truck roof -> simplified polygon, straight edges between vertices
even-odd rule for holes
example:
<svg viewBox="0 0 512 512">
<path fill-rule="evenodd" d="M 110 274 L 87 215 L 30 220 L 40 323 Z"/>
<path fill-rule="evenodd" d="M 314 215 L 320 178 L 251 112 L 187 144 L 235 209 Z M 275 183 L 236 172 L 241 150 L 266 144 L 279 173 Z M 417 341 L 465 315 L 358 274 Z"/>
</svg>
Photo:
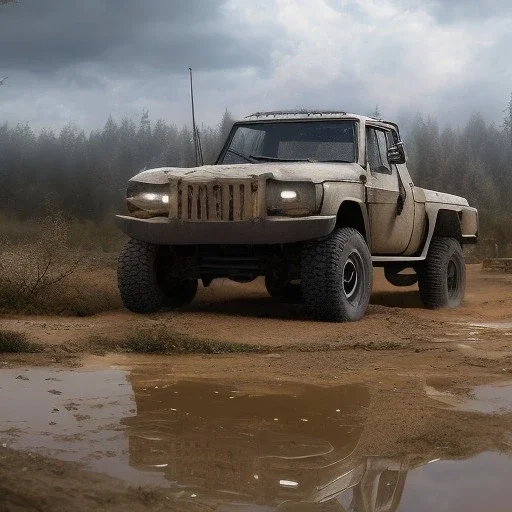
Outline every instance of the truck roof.
<svg viewBox="0 0 512 512">
<path fill-rule="evenodd" d="M 393 127 L 399 132 L 397 124 L 393 122 L 373 117 L 350 113 L 344 111 L 332 110 L 317 110 L 302 109 L 298 110 L 285 110 L 258 112 L 249 115 L 238 122 L 255 122 L 281 120 L 298 120 L 341 119 L 356 119 L 366 124 L 367 122 L 376 123 Z"/>
<path fill-rule="evenodd" d="M 316 110 L 303 109 L 299 110 L 284 110 L 260 112 L 253 113 L 245 117 L 244 120 L 256 121 L 257 120 L 265 120 L 316 119 L 334 119 L 347 118 L 373 121 L 377 121 L 383 123 L 388 123 L 388 121 L 372 117 L 349 113 L 344 111 L 332 110 Z"/>
</svg>

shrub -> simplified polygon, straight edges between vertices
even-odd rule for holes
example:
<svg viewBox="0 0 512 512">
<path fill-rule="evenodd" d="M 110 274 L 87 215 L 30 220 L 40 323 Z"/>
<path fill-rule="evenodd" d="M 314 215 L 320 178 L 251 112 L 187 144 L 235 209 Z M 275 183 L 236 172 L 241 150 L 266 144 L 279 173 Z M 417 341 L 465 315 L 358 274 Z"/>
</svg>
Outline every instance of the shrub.
<svg viewBox="0 0 512 512">
<path fill-rule="evenodd" d="M 266 347 L 237 343 L 224 342 L 212 340 L 203 340 L 179 333 L 167 327 L 160 326 L 156 328 L 144 329 L 139 329 L 125 340 L 117 343 L 102 339 L 98 339 L 92 340 L 92 345 L 106 350 L 114 348 L 121 351 L 128 352 L 154 354 L 178 354 L 195 353 L 214 354 L 231 353 L 254 352 L 266 352 Z"/>
<path fill-rule="evenodd" d="M 115 255 L 102 252 L 98 246 L 96 251 L 85 251 L 78 247 L 78 229 L 72 221 L 67 220 L 58 212 L 50 212 L 46 217 L 37 221 L 25 222 L 13 221 L 2 224 L 2 238 L 0 242 L 0 310 L 18 313 L 32 313 L 69 314 L 84 316 L 111 309 L 121 307 L 116 285 L 115 272 Z M 86 237 L 88 241 L 94 237 L 90 229 Z"/>
<path fill-rule="evenodd" d="M 61 215 L 57 213 L 38 221 L 39 235 L 35 240 L 14 244 L 7 240 L 3 241 L 0 256 L 0 304 L 5 307 L 16 309 L 22 309 L 34 304 L 45 291 L 73 274 L 80 264 L 80 258 L 70 257 L 67 246 L 67 227 Z"/>
<path fill-rule="evenodd" d="M 24 333 L 7 330 L 0 330 L 0 353 L 31 353 L 40 352 L 44 349 L 40 344 L 34 343 L 29 341 Z"/>
</svg>

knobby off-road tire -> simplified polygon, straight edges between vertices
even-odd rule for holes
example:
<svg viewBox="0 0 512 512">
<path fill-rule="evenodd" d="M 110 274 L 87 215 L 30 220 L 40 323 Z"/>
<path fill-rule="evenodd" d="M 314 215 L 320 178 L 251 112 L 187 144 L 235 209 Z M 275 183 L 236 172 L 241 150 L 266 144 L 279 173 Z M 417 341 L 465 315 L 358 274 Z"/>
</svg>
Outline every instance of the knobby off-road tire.
<svg viewBox="0 0 512 512">
<path fill-rule="evenodd" d="M 421 301 L 426 308 L 433 309 L 445 307 L 455 308 L 459 306 L 464 298 L 466 283 L 466 272 L 464 255 L 460 244 L 456 239 L 447 237 L 432 238 L 426 260 L 418 272 L 418 279 Z"/>
<path fill-rule="evenodd" d="M 167 264 L 165 247 L 131 239 L 125 245 L 120 254 L 118 262 L 118 285 L 122 301 L 126 308 L 136 313 L 153 313 L 158 311 L 180 307 L 191 302 L 197 293 L 197 279 L 188 279 L 180 281 L 170 281 L 166 279 L 165 269 Z"/>
<path fill-rule="evenodd" d="M 299 304 L 303 303 L 302 293 L 300 284 L 290 283 L 289 280 L 279 280 L 268 274 L 265 278 L 265 286 L 270 296 L 279 302 L 291 304 Z"/>
<path fill-rule="evenodd" d="M 372 265 L 370 252 L 362 235 L 356 230 L 352 228 L 338 228 L 327 238 L 306 244 L 303 248 L 301 256 L 301 280 L 302 294 L 307 308 L 314 318 L 325 321 L 345 322 L 358 320 L 362 318 L 368 306 L 372 288 Z"/>
</svg>

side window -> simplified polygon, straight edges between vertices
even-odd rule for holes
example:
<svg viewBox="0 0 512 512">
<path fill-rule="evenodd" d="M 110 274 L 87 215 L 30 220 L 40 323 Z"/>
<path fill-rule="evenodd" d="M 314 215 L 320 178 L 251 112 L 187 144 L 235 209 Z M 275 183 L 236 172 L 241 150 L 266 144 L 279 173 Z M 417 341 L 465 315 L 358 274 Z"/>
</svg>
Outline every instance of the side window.
<svg viewBox="0 0 512 512">
<path fill-rule="evenodd" d="M 372 171 L 381 173 L 390 174 L 392 173 L 392 169 L 387 157 L 388 141 L 388 133 L 382 130 L 373 128 L 367 128 L 366 132 L 367 136 L 367 156 L 368 162 Z"/>
<path fill-rule="evenodd" d="M 385 132 L 387 141 L 387 144 L 388 148 L 395 145 L 398 140 L 398 138 L 395 132 L 390 131 L 386 131 L 388 132 Z"/>
<path fill-rule="evenodd" d="M 376 130 L 371 128 L 367 128 L 366 132 L 367 144 L 366 146 L 368 163 L 369 163 L 371 170 L 377 171 L 381 166 L 381 161 L 378 144 Z"/>
<path fill-rule="evenodd" d="M 388 161 L 387 154 L 387 146 L 388 148 L 386 137 L 386 132 L 377 129 L 377 136 L 381 160 L 381 164 L 390 174 L 391 170 L 391 167 Z M 384 170 L 381 171 L 384 172 Z"/>
</svg>

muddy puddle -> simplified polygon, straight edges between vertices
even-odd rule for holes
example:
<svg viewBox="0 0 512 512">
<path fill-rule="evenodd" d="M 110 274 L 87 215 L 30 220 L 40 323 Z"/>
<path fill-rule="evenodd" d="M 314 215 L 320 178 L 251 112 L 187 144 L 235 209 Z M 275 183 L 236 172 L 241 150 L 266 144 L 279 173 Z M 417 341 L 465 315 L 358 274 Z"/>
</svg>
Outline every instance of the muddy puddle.
<svg viewBox="0 0 512 512">
<path fill-rule="evenodd" d="M 508 413 L 512 412 L 512 382 L 506 382 L 497 384 L 477 386 L 472 392 L 469 399 L 462 402 L 458 407 L 461 410 L 485 413 Z"/>
<path fill-rule="evenodd" d="M 472 323 L 466 324 L 471 327 L 485 329 L 511 330 L 512 330 L 512 321 L 500 321 L 498 322 L 488 322 Z"/>
<path fill-rule="evenodd" d="M 454 460 L 444 460 L 442 448 L 422 452 L 403 444 L 407 434 L 397 429 L 398 419 L 407 414 L 406 408 L 383 418 L 375 417 L 371 392 L 365 385 L 357 383 L 327 388 L 309 385 L 277 384 L 270 388 L 237 387 L 225 382 L 174 381 L 168 370 L 137 368 L 113 368 L 73 371 L 52 371 L 45 368 L 0 371 L 0 446 L 33 451 L 64 460 L 78 461 L 91 470 L 106 473 L 138 485 L 165 486 L 177 500 L 195 503 L 195 510 L 244 511 L 354 511 L 506 510 L 512 499 L 512 458 L 504 454 L 484 451 Z M 475 391 L 475 401 L 482 403 L 496 398 L 490 389 Z M 377 440 L 387 430 L 383 439 L 392 439 L 393 451 Z M 510 387 L 502 386 L 507 397 L 497 401 L 502 405 L 510 399 Z M 494 412 L 504 408 L 494 406 L 486 409 L 479 405 L 477 411 Z"/>
<path fill-rule="evenodd" d="M 425 392 L 428 396 L 437 401 L 460 411 L 477 412 L 487 414 L 503 414 L 512 413 L 512 381 L 501 382 L 477 386 L 466 396 L 461 397 L 440 386 L 435 382 L 430 382 L 427 378 L 427 383 L 424 387 Z"/>
</svg>

